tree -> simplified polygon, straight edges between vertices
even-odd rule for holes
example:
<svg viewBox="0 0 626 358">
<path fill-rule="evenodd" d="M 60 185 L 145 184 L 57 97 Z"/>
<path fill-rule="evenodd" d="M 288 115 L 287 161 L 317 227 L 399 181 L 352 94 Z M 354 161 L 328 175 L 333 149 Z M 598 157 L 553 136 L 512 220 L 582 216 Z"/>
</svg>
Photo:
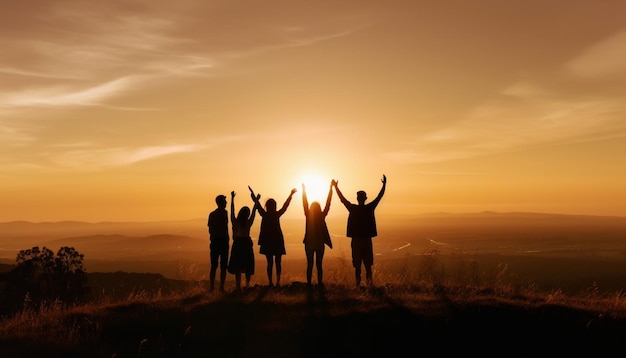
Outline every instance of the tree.
<svg viewBox="0 0 626 358">
<path fill-rule="evenodd" d="M 65 304 L 72 304 L 84 299 L 88 291 L 86 286 L 87 278 L 83 265 L 84 256 L 72 247 L 61 247 L 56 255 L 49 249 L 45 247 L 41 249 L 36 246 L 30 249 L 20 251 L 16 258 L 16 267 L 8 274 L 7 285 L 4 296 L 15 304 L 19 304 L 24 301 L 26 297 L 35 304 L 47 301 L 59 300 Z"/>
<path fill-rule="evenodd" d="M 85 286 L 87 278 L 83 265 L 84 254 L 81 254 L 72 247 L 61 247 L 57 253 L 54 266 L 55 270 L 55 282 L 59 290 L 59 297 L 65 301 L 74 301 L 83 299 L 87 292 Z"/>
</svg>

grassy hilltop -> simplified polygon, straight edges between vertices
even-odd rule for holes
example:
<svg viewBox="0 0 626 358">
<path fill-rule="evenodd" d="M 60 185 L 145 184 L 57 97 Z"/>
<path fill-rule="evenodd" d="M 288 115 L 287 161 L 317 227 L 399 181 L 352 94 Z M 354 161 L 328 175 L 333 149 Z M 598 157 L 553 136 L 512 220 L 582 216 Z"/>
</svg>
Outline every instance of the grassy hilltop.
<svg viewBox="0 0 626 358">
<path fill-rule="evenodd" d="M 426 279 L 411 283 L 398 277 L 392 282 L 370 288 L 356 288 L 347 282 L 330 280 L 324 288 L 309 288 L 297 281 L 273 288 L 257 285 L 237 292 L 229 286 L 226 293 L 207 292 L 206 282 L 162 281 L 163 291 L 157 288 L 131 291 L 115 297 L 106 293 L 91 303 L 64 308 L 58 303 L 25 309 L 0 320 L 0 351 L 3 357 L 55 356 L 72 357 L 270 357 L 442 356 L 461 354 L 480 354 L 484 356 L 572 356 L 617 354 L 626 352 L 626 301 L 621 293 L 605 294 L 590 291 L 584 295 L 569 296 L 558 291 L 540 292 L 531 288 L 517 289 L 503 282 L 493 287 L 470 284 L 457 286 Z"/>
<path fill-rule="evenodd" d="M 84 253 L 91 296 L 86 303 L 66 306 L 62 301 L 30 306 L 11 312 L 0 312 L 0 357 L 285 357 L 448 356 L 466 355 L 519 357 L 538 356 L 617 356 L 626 354 L 626 274 L 626 218 L 572 217 L 556 215 L 482 213 L 462 216 L 440 214 L 398 222 L 375 242 L 374 288 L 354 288 L 353 270 L 349 260 L 349 239 L 334 236 L 334 248 L 324 257 L 325 290 L 303 286 L 305 266 L 300 232 L 286 225 L 288 253 L 283 260 L 283 287 L 267 288 L 264 259 L 258 255 L 251 288 L 235 292 L 233 275 L 227 275 L 226 293 L 207 292 L 208 251 L 204 221 L 149 224 L 123 223 L 4 223 L 0 258 L 12 265 L 17 250 L 37 245 L 56 248 L 67 244 Z"/>
</svg>

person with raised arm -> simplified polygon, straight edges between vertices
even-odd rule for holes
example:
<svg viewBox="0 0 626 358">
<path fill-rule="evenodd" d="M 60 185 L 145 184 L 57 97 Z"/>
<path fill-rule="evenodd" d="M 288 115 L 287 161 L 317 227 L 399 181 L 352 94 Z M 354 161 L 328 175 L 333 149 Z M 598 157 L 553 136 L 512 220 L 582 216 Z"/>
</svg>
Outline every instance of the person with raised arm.
<svg viewBox="0 0 626 358">
<path fill-rule="evenodd" d="M 314 201 L 309 205 L 304 182 L 302 185 L 302 196 L 304 213 L 306 220 L 305 232 L 303 240 L 307 262 L 306 276 L 308 288 L 312 286 L 312 274 L 314 261 L 317 271 L 317 283 L 319 288 L 323 288 L 323 259 L 326 245 L 332 249 L 332 243 L 328 228 L 325 220 L 330 208 L 334 179 L 330 184 L 325 206 L 323 211 L 319 202 Z"/>
<path fill-rule="evenodd" d="M 281 208 L 277 210 L 277 202 L 272 198 L 267 199 L 265 203 L 265 209 L 260 203 L 260 195 L 256 195 L 249 185 L 252 200 L 255 202 L 255 207 L 261 217 L 260 233 L 258 239 L 258 244 L 260 247 L 260 253 L 266 257 L 267 264 L 266 268 L 269 286 L 273 288 L 273 267 L 276 266 L 276 286 L 280 286 L 280 282 L 282 270 L 282 256 L 286 254 L 283 232 L 280 223 L 280 218 L 286 211 L 293 197 L 297 190 L 293 188 Z"/>
<path fill-rule="evenodd" d="M 333 181 L 335 190 L 341 201 L 349 213 L 347 223 L 347 236 L 351 238 L 352 261 L 355 272 L 356 286 L 360 288 L 361 280 L 361 267 L 365 266 L 367 284 L 370 288 L 373 284 L 372 280 L 373 250 L 372 238 L 377 236 L 377 231 L 375 215 L 375 210 L 383 196 L 386 188 L 387 178 L 383 174 L 382 181 L 382 186 L 376 198 L 369 203 L 366 204 L 367 197 L 366 192 L 361 190 L 357 192 L 357 200 L 358 204 L 353 204 L 345 198 L 338 186 L 338 181 Z"/>
<path fill-rule="evenodd" d="M 252 210 L 247 206 L 241 207 L 236 217 L 235 214 L 235 198 L 236 194 L 233 190 L 231 193 L 231 217 L 233 241 L 228 268 L 228 272 L 235 275 L 236 285 L 236 290 L 241 290 L 241 278 L 242 272 L 245 276 L 245 287 L 248 288 L 250 284 L 251 278 L 255 271 L 255 262 L 252 239 L 250 235 L 250 229 L 254 222 L 256 211 L 256 205 Z"/>
</svg>

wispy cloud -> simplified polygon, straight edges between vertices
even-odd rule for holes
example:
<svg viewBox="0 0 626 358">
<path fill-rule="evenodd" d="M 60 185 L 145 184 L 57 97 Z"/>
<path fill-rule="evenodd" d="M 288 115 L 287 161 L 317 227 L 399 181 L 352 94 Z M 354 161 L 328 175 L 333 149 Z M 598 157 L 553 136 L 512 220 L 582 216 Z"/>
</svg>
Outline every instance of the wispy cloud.
<svg viewBox="0 0 626 358">
<path fill-rule="evenodd" d="M 39 78 L 49 79 L 53 79 L 74 80 L 85 79 L 85 76 L 80 76 L 73 74 L 66 74 L 51 73 L 42 71 L 34 70 L 23 69 L 7 66 L 2 66 L 0 69 L 0 74 L 12 75 L 19 76 Z"/>
<path fill-rule="evenodd" d="M 566 70 L 573 75 L 585 78 L 596 79 L 609 79 L 616 76 L 622 78 L 626 76 L 626 30 L 612 36 L 586 49 L 577 57 L 571 60 L 566 66 Z"/>
<path fill-rule="evenodd" d="M 311 46 L 321 42 L 348 36 L 368 26 L 368 24 L 347 29 L 342 29 L 335 31 L 328 31 L 325 33 L 309 33 L 305 32 L 301 29 L 283 28 L 278 29 L 281 34 L 265 43 L 235 50 L 231 50 L 223 53 L 224 59 L 233 58 L 239 59 L 291 48 Z"/>
<path fill-rule="evenodd" d="M 40 154 L 47 159 L 38 161 L 49 163 L 41 169 L 51 170 L 96 171 L 112 168 L 128 166 L 145 161 L 152 160 L 171 155 L 198 152 L 219 147 L 229 143 L 244 140 L 242 135 L 227 136 L 208 138 L 194 143 L 136 146 L 104 146 L 90 141 L 61 143 L 51 146 L 47 152 Z"/>
<path fill-rule="evenodd" d="M 89 141 L 60 143 L 49 146 L 41 152 L 13 158 L 0 156 L 0 175 L 9 175 L 17 171 L 42 173 L 59 171 L 68 172 L 89 172 L 100 171 L 115 168 L 131 166 L 138 163 L 178 154 L 188 154 L 214 149 L 232 142 L 247 140 L 246 136 L 235 135 L 209 138 L 195 143 L 186 143 L 159 145 L 131 146 L 108 146 Z M 4 134 L 0 130 L 0 137 Z"/>
<path fill-rule="evenodd" d="M 98 170 L 115 167 L 125 166 L 144 161 L 153 159 L 172 154 L 193 152 L 203 149 L 205 146 L 192 144 L 152 146 L 133 148 L 118 147 L 108 148 L 87 148 L 70 150 L 59 153 L 52 154 L 50 159 L 54 167 L 59 168 L 83 171 L 89 171 Z"/>
<path fill-rule="evenodd" d="M 44 118 L 50 114 L 40 109 L 60 108 L 67 109 L 96 106 L 116 110 L 156 110 L 165 108 L 168 103 L 158 102 L 159 108 L 146 108 L 142 105 L 133 106 L 130 99 L 146 90 L 150 91 L 159 85 L 183 77 L 196 78 L 245 71 L 232 69 L 234 58 L 239 59 L 286 48 L 307 46 L 352 34 L 360 29 L 358 24 L 335 21 L 330 27 L 318 25 L 316 20 L 303 17 L 299 20 L 286 17 L 285 22 L 297 24 L 292 26 L 271 25 L 257 18 L 231 18 L 245 24 L 243 33 L 231 31 L 234 25 L 229 21 L 213 21 L 208 27 L 204 17 L 213 18 L 220 15 L 200 1 L 186 6 L 171 5 L 171 7 L 147 6 L 138 11 L 130 7 L 101 6 L 101 4 L 76 2 L 73 6 L 58 6 L 51 2 L 45 4 L 46 21 L 42 23 L 36 15 L 31 18 L 28 12 L 16 11 L 16 16 L 27 16 L 31 26 L 9 38 L 0 36 L 0 45 L 6 55 L 0 55 L 0 75 L 4 85 L 0 87 L 0 121 L 3 127 L 0 136 L 5 140 L 0 146 L 23 144 L 29 139 L 45 135 L 45 131 L 35 131 L 6 119 L 20 117 L 22 122 Z M 55 126 L 53 122 L 38 122 L 40 126 Z M 206 13 L 192 13 L 194 9 L 200 9 Z M 84 116 L 86 121 L 94 117 Z"/>
<path fill-rule="evenodd" d="M 24 99 L 15 94 L 11 95 L 12 101 L 4 101 L 4 105 L 21 105 L 26 102 L 53 105 L 55 100 L 58 105 L 83 105 L 84 100 L 72 100 L 81 97 L 92 103 L 102 103 L 127 89 L 152 84 L 156 78 L 166 79 L 172 76 L 202 76 L 217 68 L 230 57 L 250 56 L 262 52 L 291 47 L 312 45 L 318 42 L 349 35 L 358 29 L 357 27 L 332 31 L 308 28 L 308 32 L 301 28 L 283 29 L 278 31 L 255 24 L 260 28 L 248 31 L 257 41 L 240 43 L 239 47 L 211 45 L 210 38 L 200 32 L 187 37 L 182 30 L 185 25 L 179 18 L 180 14 L 155 13 L 133 14 L 116 13 L 112 15 L 85 5 L 72 8 L 55 8 L 51 6 L 47 21 L 58 27 L 58 31 L 39 36 L 29 34 L 20 39 L 0 40 L 4 50 L 18 54 L 15 59 L 28 58 L 28 61 L 17 61 L 4 63 L 0 57 L 0 73 L 17 76 L 64 81 L 59 83 L 33 83 L 23 91 Z M 227 30 L 218 28 L 214 31 L 223 31 L 227 37 L 232 35 Z M 68 83 L 67 80 L 82 79 L 81 83 Z M 0 97 L 9 96 L 0 89 Z M 77 86 L 81 86 L 89 89 L 77 90 Z"/>
<path fill-rule="evenodd" d="M 291 40 L 289 44 L 285 45 L 290 47 L 293 46 L 306 46 L 325 41 L 348 36 L 362 29 L 368 27 L 364 25 L 337 32 L 333 32 L 326 34 L 316 35 L 299 38 L 295 38 Z"/>
<path fill-rule="evenodd" d="M 16 83 L 0 90 L 0 107 L 63 106 L 101 105 L 122 110 L 126 107 L 114 105 L 114 99 L 130 90 L 152 85 L 156 79 L 201 73 L 213 67 L 214 63 L 204 55 L 184 52 L 179 46 L 192 40 L 171 34 L 176 28 L 176 22 L 157 17 L 117 14 L 113 16 L 107 16 L 87 7 L 70 10 L 51 8 L 47 19 L 57 31 L 27 33 L 20 38 L 0 41 L 5 50 L 15 54 L 12 61 L 0 58 L 0 73 L 10 76 L 5 83 Z M 18 82 L 20 77 L 30 78 L 27 82 Z"/>
<path fill-rule="evenodd" d="M 418 137 L 405 149 L 385 154 L 389 159 L 401 162 L 419 163 L 436 162 L 467 158 L 528 148 L 539 145 L 568 143 L 603 140 L 613 138 L 626 137 L 626 123 L 622 120 L 626 114 L 626 105 L 622 100 L 609 98 L 580 100 L 570 99 L 559 99 L 525 96 L 521 98 L 490 102 L 478 107 L 465 119 L 449 127 Z"/>
<path fill-rule="evenodd" d="M 4 146 L 14 147 L 18 147 L 27 144 L 31 142 L 36 138 L 31 134 L 32 130 L 31 126 L 21 123 L 16 123 L 16 121 L 0 121 L 0 143 L 3 143 Z"/>
<path fill-rule="evenodd" d="M 586 93 L 573 95 L 544 79 L 544 83 L 522 80 L 505 88 L 497 95 L 499 99 L 488 101 L 474 108 L 468 115 L 449 126 L 414 138 L 404 148 L 384 154 L 391 160 L 408 163 L 422 163 L 446 161 L 519 150 L 544 145 L 596 141 L 626 137 L 626 103 L 621 95 L 592 92 L 597 86 L 587 86 L 590 90 Z M 563 68 L 569 80 L 588 82 L 603 79 L 609 79 L 626 75 L 626 32 L 621 32 L 584 50 L 581 55 L 564 64 Z"/>
<path fill-rule="evenodd" d="M 37 88 L 0 95 L 0 107 L 25 107 L 44 106 L 48 107 L 61 106 L 73 106 L 98 105 L 104 102 L 105 100 L 118 94 L 129 86 L 135 79 L 129 77 L 112 80 L 101 84 L 97 84 L 91 87 L 80 89 L 76 89 L 65 87 Z"/>
</svg>

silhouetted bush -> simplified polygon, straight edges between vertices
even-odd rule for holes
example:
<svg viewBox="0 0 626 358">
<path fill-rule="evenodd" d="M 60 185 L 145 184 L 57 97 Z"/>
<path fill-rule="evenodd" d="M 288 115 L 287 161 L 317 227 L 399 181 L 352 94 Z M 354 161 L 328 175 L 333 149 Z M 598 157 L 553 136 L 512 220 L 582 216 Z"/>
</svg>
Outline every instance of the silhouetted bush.
<svg viewBox="0 0 626 358">
<path fill-rule="evenodd" d="M 83 266 L 83 260 L 84 256 L 72 247 L 61 247 L 56 255 L 49 249 L 45 247 L 41 249 L 37 246 L 27 250 L 21 250 L 18 254 L 16 260 L 16 266 L 4 276 L 5 285 L 2 296 L 4 302 L 2 306 L 14 309 L 54 301 L 65 305 L 69 305 L 81 302 L 88 292 L 86 273 Z"/>
</svg>

